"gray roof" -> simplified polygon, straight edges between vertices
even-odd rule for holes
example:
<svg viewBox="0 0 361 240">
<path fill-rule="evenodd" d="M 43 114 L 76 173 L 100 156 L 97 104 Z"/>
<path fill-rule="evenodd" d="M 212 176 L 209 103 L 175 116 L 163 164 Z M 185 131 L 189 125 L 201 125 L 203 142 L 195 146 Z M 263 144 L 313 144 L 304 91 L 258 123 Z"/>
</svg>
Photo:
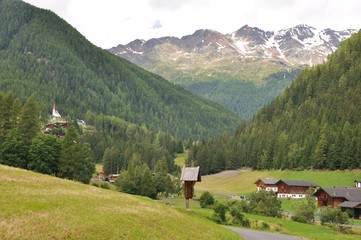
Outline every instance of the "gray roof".
<svg viewBox="0 0 361 240">
<path fill-rule="evenodd" d="M 312 181 L 300 180 L 280 180 L 282 181 L 288 185 L 289 186 L 305 186 L 309 187 L 311 186 L 316 187 L 320 186 L 318 184 Z"/>
<path fill-rule="evenodd" d="M 183 167 L 182 173 L 181 176 L 181 180 L 184 181 L 195 181 L 199 182 L 201 181 L 201 177 L 199 169 L 199 165 L 198 167 Z"/>
<path fill-rule="evenodd" d="M 356 206 L 361 205 L 361 202 L 357 202 L 345 201 L 338 205 L 338 207 L 353 208 L 358 207 Z"/>
<path fill-rule="evenodd" d="M 351 187 L 335 187 L 333 188 L 320 188 L 318 192 L 321 190 L 323 190 L 329 195 L 334 198 L 344 198 L 348 201 L 355 202 L 361 202 L 361 188 Z"/>
<path fill-rule="evenodd" d="M 275 184 L 280 181 L 280 179 L 268 178 L 261 178 L 258 180 L 260 180 L 266 184 Z"/>
</svg>

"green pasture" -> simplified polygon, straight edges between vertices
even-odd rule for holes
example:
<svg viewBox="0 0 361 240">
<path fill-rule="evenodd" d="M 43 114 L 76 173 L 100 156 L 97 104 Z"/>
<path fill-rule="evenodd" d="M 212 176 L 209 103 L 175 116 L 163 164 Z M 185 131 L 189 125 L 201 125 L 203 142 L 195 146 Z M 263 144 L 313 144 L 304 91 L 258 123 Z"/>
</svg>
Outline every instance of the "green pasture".
<svg viewBox="0 0 361 240">
<path fill-rule="evenodd" d="M 274 170 L 270 171 L 240 171 L 235 175 L 228 177 L 216 175 L 202 176 L 202 182 L 196 184 L 195 188 L 198 190 L 239 195 L 247 194 L 255 191 L 256 187 L 254 183 L 258 178 L 273 178 L 299 180 L 308 180 L 313 181 L 322 187 L 345 186 L 354 186 L 354 180 L 361 179 L 361 170 L 329 171 L 277 171 Z"/>
<path fill-rule="evenodd" d="M 116 191 L 107 190 L 71 181 L 0 165 L 0 187 L 1 191 L 0 202 L 0 239 L 8 240 L 17 239 L 127 239 L 223 239 L 241 239 L 237 234 L 198 215 L 180 208 L 174 208 L 150 199 L 121 193 Z"/>
</svg>

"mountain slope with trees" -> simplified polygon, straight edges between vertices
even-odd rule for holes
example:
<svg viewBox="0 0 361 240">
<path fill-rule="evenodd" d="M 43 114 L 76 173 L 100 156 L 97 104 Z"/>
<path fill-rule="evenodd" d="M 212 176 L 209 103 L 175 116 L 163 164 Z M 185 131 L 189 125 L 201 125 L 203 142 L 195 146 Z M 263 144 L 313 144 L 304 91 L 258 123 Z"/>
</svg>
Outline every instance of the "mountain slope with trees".
<svg viewBox="0 0 361 240">
<path fill-rule="evenodd" d="M 93 45 L 68 24 L 50 11 L 38 9 L 19 0 L 0 0 L 0 91 L 5 92 L 11 92 L 23 102 L 33 93 L 39 104 L 42 116 L 46 118 L 51 105 L 56 102 L 59 112 L 72 118 L 84 119 L 87 112 L 114 116 L 139 125 L 144 124 L 150 129 L 155 131 L 162 130 L 180 138 L 204 139 L 232 129 L 240 119 L 221 106 L 201 98 L 184 90 L 180 87 L 170 83 L 159 76 L 146 71 L 131 63 Z"/>
<path fill-rule="evenodd" d="M 258 112 L 250 122 L 240 125 L 233 136 L 224 135 L 220 138 L 194 145 L 191 150 L 188 164 L 194 161 L 196 165 L 200 165 L 204 173 L 217 172 L 226 169 L 234 169 L 246 166 L 256 169 L 305 169 L 309 168 L 320 169 L 352 169 L 361 167 L 361 107 L 360 102 L 361 96 L 361 31 L 350 38 L 342 42 L 338 50 L 328 58 L 327 63 L 315 66 L 304 70 L 300 75 L 284 93 Z"/>
</svg>

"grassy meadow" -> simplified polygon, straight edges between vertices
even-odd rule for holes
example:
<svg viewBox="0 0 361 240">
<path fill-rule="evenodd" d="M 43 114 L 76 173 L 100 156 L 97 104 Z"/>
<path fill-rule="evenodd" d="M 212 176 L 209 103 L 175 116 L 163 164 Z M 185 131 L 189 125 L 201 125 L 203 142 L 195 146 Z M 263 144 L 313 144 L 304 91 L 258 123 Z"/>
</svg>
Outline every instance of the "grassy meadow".
<svg viewBox="0 0 361 240">
<path fill-rule="evenodd" d="M 354 180 L 361 179 L 361 170 L 329 171 L 277 171 L 273 170 L 269 171 L 255 171 L 242 170 L 238 171 L 228 171 L 218 174 L 206 176 L 202 176 L 202 182 L 195 184 L 195 190 L 241 195 L 247 194 L 255 191 L 256 187 L 254 183 L 258 178 L 273 178 L 299 180 L 309 180 L 313 181 L 322 187 L 345 186 L 354 186 Z"/>
<path fill-rule="evenodd" d="M 239 239 L 238 235 L 223 227 L 207 220 L 195 213 L 183 210 L 185 208 L 168 206 L 147 198 L 134 196 L 53 177 L 15 168 L 0 165 L 0 187 L 1 191 L 0 202 L 0 239 L 4 240 L 17 239 L 171 239 Z"/>
</svg>

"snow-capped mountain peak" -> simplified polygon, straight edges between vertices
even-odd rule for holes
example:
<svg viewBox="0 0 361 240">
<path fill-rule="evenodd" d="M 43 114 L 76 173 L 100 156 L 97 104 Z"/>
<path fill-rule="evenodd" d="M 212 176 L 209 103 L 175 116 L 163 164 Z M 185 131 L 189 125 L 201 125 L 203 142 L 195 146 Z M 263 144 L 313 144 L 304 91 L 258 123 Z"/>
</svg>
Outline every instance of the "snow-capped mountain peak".
<svg viewBox="0 0 361 240">
<path fill-rule="evenodd" d="M 340 31 L 336 31 L 331 29 L 319 29 L 303 24 L 294 27 L 273 31 L 265 31 L 256 27 L 252 27 L 245 25 L 234 32 L 227 34 L 223 34 L 213 30 L 202 29 L 181 38 L 171 37 L 164 37 L 156 39 L 151 39 L 147 41 L 141 40 L 135 40 L 126 45 L 120 45 L 108 50 L 117 55 L 125 58 L 147 69 L 162 75 L 168 74 L 160 71 L 167 69 L 175 69 L 184 73 L 190 73 L 196 71 L 202 71 L 215 69 L 219 72 L 242 74 L 247 71 L 246 64 L 254 64 L 258 62 L 261 66 L 260 69 L 266 68 L 271 64 L 275 64 L 279 67 L 287 68 L 291 68 L 303 65 L 312 65 L 321 63 L 327 60 L 327 56 L 336 50 L 341 41 L 351 36 L 357 30 L 349 29 Z"/>
</svg>

